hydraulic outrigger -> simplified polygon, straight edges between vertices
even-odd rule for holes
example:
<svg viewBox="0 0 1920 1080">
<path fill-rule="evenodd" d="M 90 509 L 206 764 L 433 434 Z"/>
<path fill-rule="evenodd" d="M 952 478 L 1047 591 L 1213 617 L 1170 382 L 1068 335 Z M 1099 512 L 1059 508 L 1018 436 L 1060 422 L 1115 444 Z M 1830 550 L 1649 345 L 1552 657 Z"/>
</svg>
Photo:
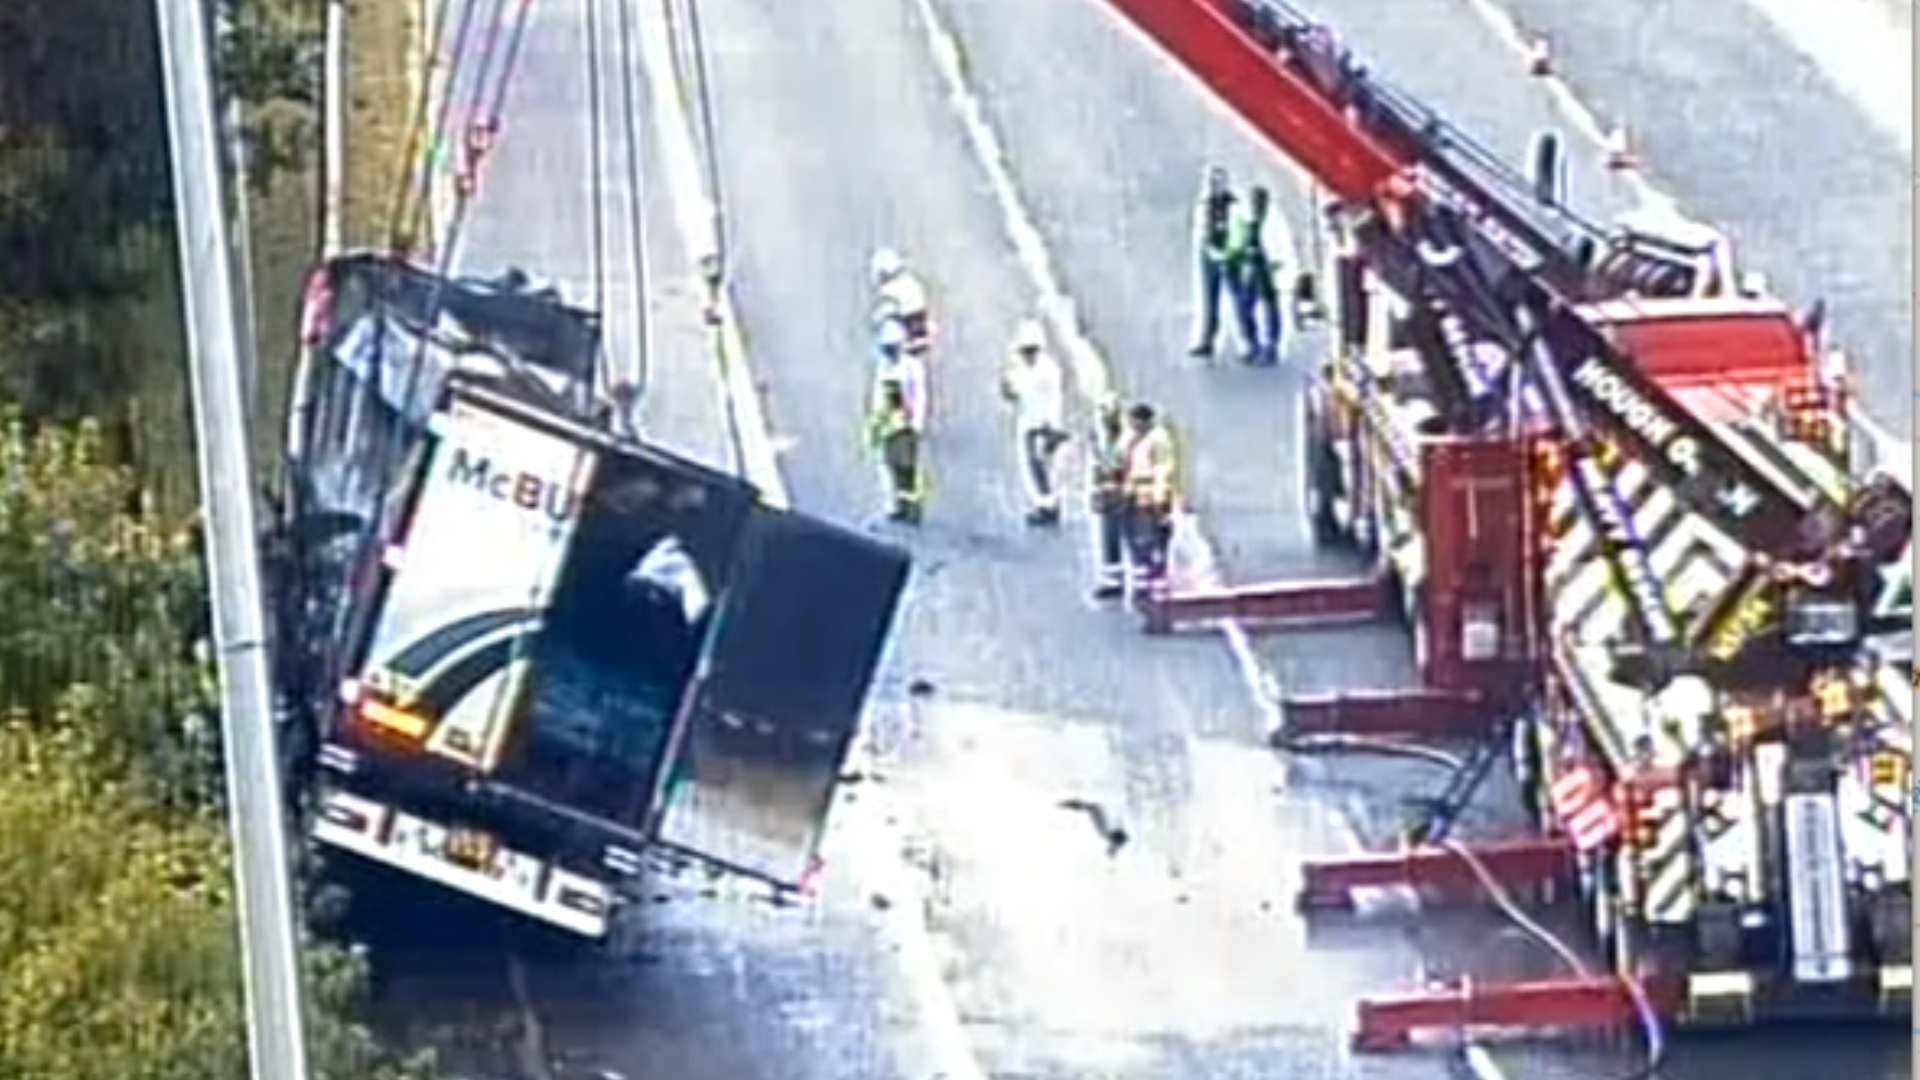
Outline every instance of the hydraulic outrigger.
<svg viewBox="0 0 1920 1080">
<path fill-rule="evenodd" d="M 1741 291 L 1724 248 L 1693 249 L 1630 233 L 1605 234 L 1566 210 L 1552 181 L 1557 142 L 1543 138 L 1532 179 L 1506 168 L 1450 124 L 1370 75 L 1326 30 L 1280 0 L 1107 0 L 1325 188 L 1329 229 L 1353 258 L 1336 260 L 1337 338 L 1326 394 L 1345 391 L 1372 431 L 1387 431 L 1367 365 L 1369 296 L 1359 266 L 1408 306 L 1402 332 L 1435 408 L 1415 440 L 1383 449 L 1380 484 L 1412 488 L 1430 588 L 1415 599 L 1384 557 L 1371 577 L 1162 592 L 1143 604 L 1148 632 L 1227 619 L 1295 627 L 1378 618 L 1400 606 L 1420 642 L 1423 687 L 1284 699 L 1276 746 L 1314 735 L 1477 737 L 1479 744 L 1402 851 L 1306 863 L 1301 908 L 1346 907 L 1356 889 L 1399 885 L 1443 892 L 1477 888 L 1483 873 L 1516 885 L 1568 880 L 1596 865 L 1591 848 L 1624 827 L 1616 820 L 1592 843 L 1561 835 L 1525 836 L 1468 849 L 1441 842 L 1540 688 L 1548 653 L 1538 559 L 1487 520 L 1529 520 L 1527 495 L 1510 489 L 1550 450 L 1628 614 L 1622 664 L 1650 695 L 1702 670 L 1702 642 L 1727 637 L 1720 669 L 1753 650 L 1753 634 L 1729 634 L 1740 599 L 1796 570 L 1890 562 L 1911 539 L 1903 518 L 1911 496 L 1879 487 L 1846 499 L 1813 479 L 1755 432 L 1704 422 L 1662 383 L 1757 380 L 1816 368 L 1820 318 Z M 1403 1044 L 1413 1033 L 1480 1027 L 1614 1026 L 1633 1015 L 1621 972 L 1524 983 L 1466 985 L 1363 1000 L 1354 1044 L 1374 1050 Z M 1704 610 L 1675 612 L 1619 485 L 1624 461 L 1635 462 L 1674 502 L 1755 553 L 1732 588 Z M 1657 978 L 1647 987 L 1660 1011 L 1677 1016 L 1694 1008 L 1700 987 Z M 1322 479 L 1341 468 L 1310 434 L 1305 468 Z M 1476 370 L 1468 343 L 1491 345 L 1507 362 Z M 1702 299 L 1683 319 L 1642 300 Z M 1316 534 L 1334 534 L 1323 492 L 1312 509 Z M 1561 781 L 1598 788 L 1590 774 L 1573 769 Z M 1844 471 L 1844 433 L 1828 441 Z M 1836 397 L 1845 391 L 1832 380 L 1818 392 Z"/>
</svg>

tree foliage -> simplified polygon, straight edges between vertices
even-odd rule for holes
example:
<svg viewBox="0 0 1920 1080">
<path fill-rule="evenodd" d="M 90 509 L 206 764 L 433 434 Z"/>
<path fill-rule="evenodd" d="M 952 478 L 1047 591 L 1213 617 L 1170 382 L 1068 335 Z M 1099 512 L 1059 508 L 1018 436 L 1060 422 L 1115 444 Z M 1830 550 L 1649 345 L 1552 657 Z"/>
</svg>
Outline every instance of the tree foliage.
<svg viewBox="0 0 1920 1080">
<path fill-rule="evenodd" d="M 237 1080 L 247 1074 L 238 947 L 231 888 L 232 865 L 219 811 L 218 756 L 207 697 L 208 671 L 192 649 L 204 608 L 192 538 L 143 505 L 130 470 L 111 461 L 95 426 L 32 428 L 17 412 L 0 420 L 0 598 L 9 616 L 0 630 L 0 1074 L 13 1080 Z M 355 955 L 313 941 L 307 952 L 312 1049 L 318 1075 L 328 1080 L 371 1080 L 403 1073 L 350 1017 L 366 974 Z"/>
<path fill-rule="evenodd" d="M 185 360 L 177 294 L 167 136 L 154 0 L 12 0 L 0 5 L 0 393 L 38 418 L 70 421 L 91 416 L 107 424 L 123 454 L 170 495 L 190 488 L 193 470 L 185 448 L 186 393 L 183 379 L 152 377 L 156 370 L 175 372 Z M 221 0 L 220 80 L 241 105 L 252 184 L 263 195 L 314 155 L 321 4 L 316 0 Z"/>
<path fill-rule="evenodd" d="M 167 137 L 154 0 L 8 0 L 0 5 L 0 402 L 0 657 L 0 1077 L 9 1080 L 236 1080 L 247 1072 L 230 855 L 223 825 L 219 737 L 204 646 L 206 601 L 195 541 L 178 515 L 163 514 L 148 492 L 192 490 Z M 263 190 L 307 157 L 316 92 L 320 0 L 223 0 L 219 5 L 221 86 L 238 99 L 251 149 L 249 176 Z M 377 1080 L 399 1072 L 352 1017 L 366 976 L 358 956 L 312 941 L 306 951 L 313 1060 L 322 1080 Z M 250 477 L 222 477 L 219 482 L 251 488 Z"/>
</svg>

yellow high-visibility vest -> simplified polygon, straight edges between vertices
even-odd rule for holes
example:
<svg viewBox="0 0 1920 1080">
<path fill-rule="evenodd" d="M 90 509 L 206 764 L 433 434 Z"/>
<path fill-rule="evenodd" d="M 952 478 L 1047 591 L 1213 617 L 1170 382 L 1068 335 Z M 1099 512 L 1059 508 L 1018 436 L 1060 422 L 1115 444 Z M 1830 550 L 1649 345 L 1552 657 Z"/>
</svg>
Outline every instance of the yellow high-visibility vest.
<svg viewBox="0 0 1920 1080">
<path fill-rule="evenodd" d="M 1164 426 L 1157 424 L 1135 437 L 1126 450 L 1126 488 L 1130 497 L 1137 503 L 1170 507 L 1174 500 L 1177 471 L 1177 461 L 1173 439 Z"/>
</svg>

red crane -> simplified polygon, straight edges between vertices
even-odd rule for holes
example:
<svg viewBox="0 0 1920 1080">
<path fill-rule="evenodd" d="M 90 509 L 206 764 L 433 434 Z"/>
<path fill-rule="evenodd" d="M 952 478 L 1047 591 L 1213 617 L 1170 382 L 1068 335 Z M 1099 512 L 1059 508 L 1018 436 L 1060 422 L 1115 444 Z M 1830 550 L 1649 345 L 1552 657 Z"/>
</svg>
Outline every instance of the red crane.
<svg viewBox="0 0 1920 1080">
<path fill-rule="evenodd" d="M 1770 297 L 1742 295 L 1723 247 L 1686 248 L 1646 235 L 1594 227 L 1560 203 L 1551 160 L 1538 160 L 1532 177 L 1510 169 L 1441 117 L 1369 73 L 1329 30 L 1280 0 L 1105 0 L 1308 173 L 1329 198 L 1327 220 L 1377 280 L 1413 305 L 1407 331 L 1437 406 L 1433 444 L 1399 459 L 1425 541 L 1426 601 L 1407 613 L 1426 649 L 1421 689 L 1287 702 L 1293 732 L 1486 733 L 1488 713 L 1539 694 L 1555 663 L 1541 611 L 1545 555 L 1529 530 L 1543 442 L 1559 463 L 1546 487 L 1564 484 L 1595 537 L 1590 563 L 1603 564 L 1631 615 L 1624 625 L 1650 694 L 1699 669 L 1703 652 L 1717 657 L 1714 675 L 1730 681 L 1735 659 L 1763 653 L 1751 602 L 1789 567 L 1871 577 L 1910 543 L 1911 494 L 1880 483 L 1844 492 L 1785 459 L 1765 434 L 1706 420 L 1681 395 L 1688 388 L 1757 383 L 1808 391 L 1820 421 L 1844 428 L 1844 388 L 1821 369 L 1820 314 L 1797 315 Z M 1505 985 L 1466 985 L 1362 1001 L 1357 1046 L 1397 1046 L 1413 1033 L 1481 1025 L 1557 1027 L 1617 1024 L 1633 1015 L 1620 976 L 1614 974 Z M 1576 845 L 1551 835 L 1469 850 L 1424 844 L 1390 854 L 1308 862 L 1304 903 L 1341 902 L 1354 888 L 1401 883 L 1427 889 L 1475 885 L 1479 872 L 1526 884 L 1568 876 Z M 1706 610 L 1675 613 L 1616 485 L 1622 456 L 1635 460 L 1672 499 L 1755 555 Z M 1295 621 L 1374 615 L 1383 602 L 1379 581 L 1282 583 L 1148 598 L 1148 629 L 1226 617 Z M 1535 423 L 1492 431 L 1450 333 L 1491 343 L 1512 360 L 1502 393 Z M 1648 986 L 1667 1012 L 1688 1011 L 1686 971 L 1666 967 Z M 1855 637 L 1806 665 L 1848 662 Z M 1342 325 L 1339 346 L 1362 353 L 1365 331 Z M 1448 791 L 1464 801 L 1486 766 Z M 1475 619 L 1500 629 L 1479 639 L 1472 642 Z M 1365 306 L 1356 286 L 1346 306 Z M 1617 822 L 1593 842 L 1611 842 Z"/>
</svg>

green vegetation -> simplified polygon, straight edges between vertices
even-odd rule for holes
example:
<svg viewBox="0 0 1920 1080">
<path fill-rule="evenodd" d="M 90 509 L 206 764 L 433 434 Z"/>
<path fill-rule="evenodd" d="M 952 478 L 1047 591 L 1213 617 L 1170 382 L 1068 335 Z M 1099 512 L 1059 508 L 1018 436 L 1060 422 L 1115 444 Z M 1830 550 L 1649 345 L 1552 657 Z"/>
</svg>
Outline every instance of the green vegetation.
<svg viewBox="0 0 1920 1080">
<path fill-rule="evenodd" d="M 205 609 L 193 539 L 141 504 L 132 471 L 114 463 L 95 423 L 31 428 L 17 412 L 0 422 L 0 588 L 9 618 L 0 631 L 0 1075 L 15 1080 L 215 1080 L 246 1075 L 230 864 L 222 819 L 217 726 L 208 698 L 211 674 L 193 650 Z M 367 1080 L 405 1075 L 349 1022 L 364 975 L 355 958 L 337 948 L 313 945 L 308 980 L 317 1074 L 329 1080 Z"/>
<path fill-rule="evenodd" d="M 434 0 L 349 0 L 346 36 L 348 99 L 346 133 L 347 151 L 342 232 L 348 246 L 385 246 L 393 227 L 393 209 L 404 163 L 417 155 L 409 144 L 420 73 L 424 67 L 423 13 Z"/>
<path fill-rule="evenodd" d="M 153 0 L 13 0 L 0 6 L 0 602 L 7 616 L 0 628 L 0 1076 L 13 1080 L 237 1080 L 246 1070 L 238 948 L 219 771 L 220 747 L 204 647 L 206 604 L 199 561 L 185 524 L 197 499 Z M 277 413 L 288 378 L 300 280 L 314 254 L 319 0 L 240 0 L 222 58 L 222 79 L 239 95 L 251 147 L 249 203 L 260 367 L 255 415 Z M 308 950 L 315 1074 L 325 1080 L 379 1080 L 418 1072 L 381 1054 L 354 1016 L 366 976 L 353 954 L 315 941 Z M 259 423 L 264 450 L 278 426 Z"/>
</svg>

